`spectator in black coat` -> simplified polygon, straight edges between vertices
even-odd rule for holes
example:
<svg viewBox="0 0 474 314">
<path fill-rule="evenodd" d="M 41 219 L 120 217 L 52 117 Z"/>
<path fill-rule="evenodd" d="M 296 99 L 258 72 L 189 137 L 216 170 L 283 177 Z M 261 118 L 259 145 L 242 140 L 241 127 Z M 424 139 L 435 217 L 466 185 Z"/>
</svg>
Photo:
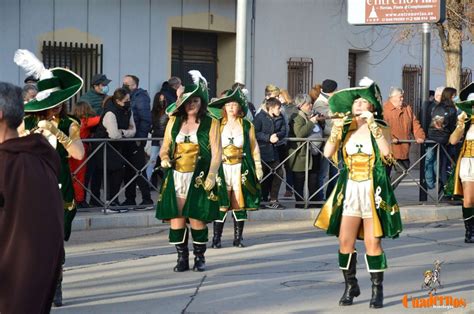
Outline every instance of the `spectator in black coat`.
<svg viewBox="0 0 474 314">
<path fill-rule="evenodd" d="M 279 161 L 278 151 L 276 145 L 281 140 L 286 136 L 286 127 L 284 119 L 281 117 L 281 102 L 276 98 L 273 97 L 266 100 L 262 108 L 253 121 L 255 128 L 256 136 L 260 150 L 261 158 L 264 162 L 264 178 L 270 173 L 271 169 L 276 169 L 276 175 L 270 176 L 262 182 L 262 197 L 265 202 L 270 191 L 270 204 L 266 205 L 267 208 L 279 208 L 283 207 L 278 202 L 278 195 L 281 183 L 281 178 L 283 178 L 283 171 L 282 166 L 278 167 Z"/>
<path fill-rule="evenodd" d="M 160 92 L 164 95 L 168 104 L 171 104 L 177 101 L 177 96 L 176 92 L 178 89 L 182 84 L 181 79 L 178 77 L 174 76 L 169 78 L 167 82 L 163 83 L 162 87 Z"/>
<path fill-rule="evenodd" d="M 128 141 L 124 146 L 124 156 L 133 166 L 127 165 L 125 169 L 124 182 L 126 185 L 129 181 L 133 181 L 127 187 L 125 191 L 126 201 L 121 205 L 136 205 L 136 186 L 138 185 L 141 191 L 142 201 L 140 205 L 141 209 L 153 209 L 153 203 L 151 198 L 149 185 L 143 172 L 135 179 L 131 180 L 136 174 L 137 170 L 141 171 L 144 167 L 146 163 L 145 153 L 144 149 L 147 141 Z M 130 103 L 136 128 L 135 138 L 147 138 L 151 128 L 152 122 L 150 108 L 150 98 L 147 91 L 139 87 L 139 78 L 134 75 L 126 75 L 123 79 L 123 88 L 130 91 Z"/>
</svg>

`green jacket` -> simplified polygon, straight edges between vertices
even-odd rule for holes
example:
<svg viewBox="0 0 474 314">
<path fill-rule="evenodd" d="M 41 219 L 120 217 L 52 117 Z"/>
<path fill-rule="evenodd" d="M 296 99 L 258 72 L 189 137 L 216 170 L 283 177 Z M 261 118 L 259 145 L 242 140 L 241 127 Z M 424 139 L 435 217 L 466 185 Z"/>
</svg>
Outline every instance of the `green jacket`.
<svg viewBox="0 0 474 314">
<path fill-rule="evenodd" d="M 185 203 L 180 214 L 178 210 L 175 187 L 174 185 L 173 168 L 165 169 L 165 177 L 161 189 L 156 211 L 156 218 L 164 220 L 181 217 L 190 218 L 208 222 L 219 219 L 219 204 L 218 181 L 210 192 L 205 191 L 203 185 L 209 172 L 211 165 L 211 161 L 214 157 L 211 151 L 211 145 L 218 145 L 220 148 L 219 126 L 219 122 L 209 116 L 205 116 L 200 122 L 197 133 L 199 148 L 199 153 L 191 182 Z M 176 144 L 175 140 L 181 128 L 182 120 L 180 117 L 173 117 L 169 121 L 165 135 L 165 142 L 169 143 L 168 156 L 170 160 L 173 159 Z M 219 154 L 218 159 L 220 160 L 221 156 Z M 215 139 L 218 139 L 215 144 Z"/>
<path fill-rule="evenodd" d="M 80 97 L 79 101 L 87 101 L 91 106 L 93 108 L 97 115 L 101 116 L 103 109 L 103 102 L 105 98 L 108 95 L 102 94 L 100 94 L 91 89 Z"/>
<path fill-rule="evenodd" d="M 60 176 L 58 178 L 63 199 L 64 213 L 64 220 L 65 242 L 70 238 L 72 222 L 76 213 L 76 205 L 74 201 L 74 190 L 71 172 L 69 165 L 69 154 L 61 143 L 58 142 L 56 149 L 60 157 L 61 163 Z M 76 123 L 80 126 L 80 122 L 75 117 L 69 116 L 66 118 L 62 118 L 59 122 L 58 127 L 65 135 L 70 136 L 69 132 L 71 124 Z M 24 117 L 25 129 L 30 130 L 37 126 L 39 119 L 36 115 L 29 115 Z"/>
<path fill-rule="evenodd" d="M 298 113 L 290 123 L 289 137 L 306 138 L 311 134 L 315 124 L 309 120 L 307 116 L 301 109 Z M 298 151 L 298 147 L 305 142 L 288 141 L 289 153 L 290 156 L 288 161 L 289 165 L 294 172 L 301 172 L 305 171 L 306 150 L 306 146 L 304 144 Z M 308 169 L 312 169 L 312 156 L 313 155 L 309 154 L 309 162 Z"/>
</svg>

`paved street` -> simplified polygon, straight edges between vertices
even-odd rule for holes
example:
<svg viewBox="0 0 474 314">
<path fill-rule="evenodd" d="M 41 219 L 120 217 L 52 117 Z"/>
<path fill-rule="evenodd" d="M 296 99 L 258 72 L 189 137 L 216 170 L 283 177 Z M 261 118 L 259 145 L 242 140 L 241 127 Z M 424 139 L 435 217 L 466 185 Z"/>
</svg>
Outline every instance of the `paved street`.
<svg viewBox="0 0 474 314">
<path fill-rule="evenodd" d="M 208 249 L 206 254 L 208 270 L 203 273 L 188 272 L 177 274 L 172 271 L 176 258 L 175 249 L 167 244 L 167 225 L 150 228 L 138 228 L 80 231 L 73 233 L 71 241 L 67 245 L 67 259 L 64 278 L 64 306 L 52 313 L 235 313 L 331 313 L 335 312 L 362 313 L 367 311 L 370 297 L 370 281 L 362 255 L 364 251 L 362 243 L 358 242 L 359 255 L 358 276 L 362 292 L 351 307 L 342 308 L 337 305 L 344 288 L 342 275 L 337 266 L 337 238 L 327 236 L 321 231 L 313 228 L 310 221 L 291 222 L 253 222 L 247 224 L 244 235 L 247 248 L 239 249 L 230 247 L 232 238 L 232 225 L 229 221 L 225 226 L 223 250 Z M 460 313 L 473 312 L 474 290 L 474 246 L 463 243 L 464 228 L 460 220 L 451 220 L 439 222 L 406 224 L 401 237 L 396 240 L 385 240 L 383 244 L 388 258 L 389 269 L 385 274 L 385 307 L 380 313 L 444 313 Z M 410 302 L 406 310 L 402 304 L 402 297 L 424 297 L 428 294 L 420 289 L 424 271 L 431 268 L 435 258 L 444 261 L 441 274 L 443 287 L 438 291 L 439 295 L 465 299 L 469 306 L 459 309 L 413 309 Z"/>
</svg>

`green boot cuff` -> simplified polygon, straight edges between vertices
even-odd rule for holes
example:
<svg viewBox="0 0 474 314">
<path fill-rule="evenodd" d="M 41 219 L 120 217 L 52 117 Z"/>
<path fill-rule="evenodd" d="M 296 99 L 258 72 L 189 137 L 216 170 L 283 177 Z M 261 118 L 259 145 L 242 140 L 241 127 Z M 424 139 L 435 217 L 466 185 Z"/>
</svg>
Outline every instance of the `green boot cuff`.
<svg viewBox="0 0 474 314">
<path fill-rule="evenodd" d="M 218 222 L 224 223 L 226 219 L 228 211 L 221 211 L 220 209 L 219 214 L 219 219 L 215 220 Z"/>
<path fill-rule="evenodd" d="M 383 272 L 388 266 L 386 258 L 384 251 L 381 255 L 373 256 L 368 255 L 366 254 L 365 256 L 367 268 L 369 273 L 374 272 Z"/>
<path fill-rule="evenodd" d="M 339 258 L 339 268 L 343 270 L 348 270 L 352 259 L 355 258 L 357 258 L 357 254 L 356 252 L 350 253 L 341 253 L 339 250 L 338 254 Z"/>
<path fill-rule="evenodd" d="M 205 229 L 199 230 L 191 229 L 192 239 L 193 237 L 193 243 L 198 244 L 206 244 L 208 241 L 208 229 L 206 225 Z"/>
<path fill-rule="evenodd" d="M 173 245 L 180 244 L 187 242 L 187 236 L 188 230 L 187 228 L 177 229 L 171 229 L 170 227 L 169 232 L 169 243 Z"/>
<path fill-rule="evenodd" d="M 236 221 L 243 221 L 248 219 L 247 215 L 247 211 L 245 210 L 237 210 L 239 211 L 234 210 L 233 213 L 234 217 Z"/>
<path fill-rule="evenodd" d="M 474 217 L 474 207 L 464 207 L 463 205 L 462 209 L 463 217 L 464 220 L 468 220 Z"/>
</svg>

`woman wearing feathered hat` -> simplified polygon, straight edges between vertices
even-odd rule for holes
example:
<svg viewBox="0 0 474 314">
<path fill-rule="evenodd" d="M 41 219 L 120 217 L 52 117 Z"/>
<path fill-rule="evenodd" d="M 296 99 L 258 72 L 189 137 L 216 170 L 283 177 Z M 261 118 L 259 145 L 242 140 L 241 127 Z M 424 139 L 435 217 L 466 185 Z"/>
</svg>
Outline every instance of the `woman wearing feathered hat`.
<svg viewBox="0 0 474 314">
<path fill-rule="evenodd" d="M 390 141 L 390 131 L 382 120 L 382 104 L 379 87 L 372 81 L 365 77 L 360 83 L 362 87 L 345 89 L 335 93 L 329 100 L 330 110 L 341 118 L 334 120 L 330 136 L 324 148 L 324 156 L 336 158 L 340 149 L 344 162 L 336 186 L 321 210 L 315 222 L 315 226 L 327 230 L 327 234 L 337 236 L 339 240 L 339 265 L 345 280 L 345 291 L 339 302 L 341 306 L 352 305 L 354 297 L 359 296 L 360 292 L 356 277 L 356 262 L 357 256 L 355 244 L 357 238 L 364 240 L 366 251 L 365 259 L 372 283 L 372 297 L 370 301 L 370 308 L 383 308 L 383 274 L 387 266 L 386 256 L 381 246 L 381 238 L 385 237 L 396 238 L 402 230 L 402 224 L 398 206 L 389 179 L 386 174 L 384 164 L 391 162 Z"/>
<path fill-rule="evenodd" d="M 228 212 L 232 211 L 234 222 L 234 236 L 233 247 L 243 247 L 242 238 L 244 223 L 247 218 L 247 210 L 258 210 L 261 194 L 259 181 L 263 176 L 259 147 L 256 140 L 255 131 L 251 122 L 244 118 L 248 111 L 247 100 L 243 91 L 238 87 L 233 90 L 229 90 L 225 95 L 209 104 L 209 110 L 216 118 L 221 120 L 221 140 L 223 151 L 222 159 L 226 188 L 230 204 L 221 204 L 219 219 L 214 221 L 214 228 L 212 244 L 212 248 L 221 248 L 221 239 L 223 228 Z"/>
<path fill-rule="evenodd" d="M 207 82 L 198 70 L 189 72 L 193 78 L 193 84 L 178 88 L 178 100 L 166 109 L 166 113 L 171 117 L 166 127 L 162 147 L 160 151 L 161 165 L 166 171 L 157 206 L 156 215 L 158 219 L 170 221 L 169 242 L 177 247 L 178 259 L 173 271 L 180 272 L 189 270 L 189 260 L 188 241 L 189 233 L 186 223 L 190 222 L 195 257 L 193 271 L 204 271 L 206 244 L 208 240 L 208 232 L 207 223 L 219 218 L 219 207 L 217 185 L 221 181 L 217 175 L 221 160 L 221 150 L 219 128 L 219 122 L 207 113 L 208 97 Z"/>
<path fill-rule="evenodd" d="M 458 115 L 456 127 L 449 139 L 450 144 L 455 145 L 464 138 L 463 145 L 456 164 L 454 187 L 454 195 L 463 196 L 463 204 L 462 208 L 465 227 L 465 243 L 474 243 L 474 125 L 474 84 L 473 82 L 460 92 L 459 97 L 460 101 L 455 104 L 462 112 Z"/>
<path fill-rule="evenodd" d="M 84 157 L 84 149 L 80 137 L 80 122 L 71 116 L 66 115 L 67 109 L 65 102 L 79 92 L 83 85 L 83 80 L 75 73 L 67 69 L 61 68 L 45 69 L 44 65 L 29 51 L 20 49 L 16 51 L 14 58 L 15 63 L 27 71 L 27 75 L 32 75 L 39 79 L 37 86 L 39 91 L 35 98 L 24 105 L 25 116 L 23 125 L 19 128 L 20 135 L 26 135 L 32 133 L 42 133 L 56 149 L 61 159 L 61 165 L 59 181 L 64 203 L 64 240 L 68 242 L 71 232 L 71 225 L 76 213 L 76 205 L 74 201 L 74 192 L 68 158 L 80 160 Z M 54 303 L 57 307 L 62 305 L 62 273 L 58 282 L 54 299 Z"/>
</svg>

